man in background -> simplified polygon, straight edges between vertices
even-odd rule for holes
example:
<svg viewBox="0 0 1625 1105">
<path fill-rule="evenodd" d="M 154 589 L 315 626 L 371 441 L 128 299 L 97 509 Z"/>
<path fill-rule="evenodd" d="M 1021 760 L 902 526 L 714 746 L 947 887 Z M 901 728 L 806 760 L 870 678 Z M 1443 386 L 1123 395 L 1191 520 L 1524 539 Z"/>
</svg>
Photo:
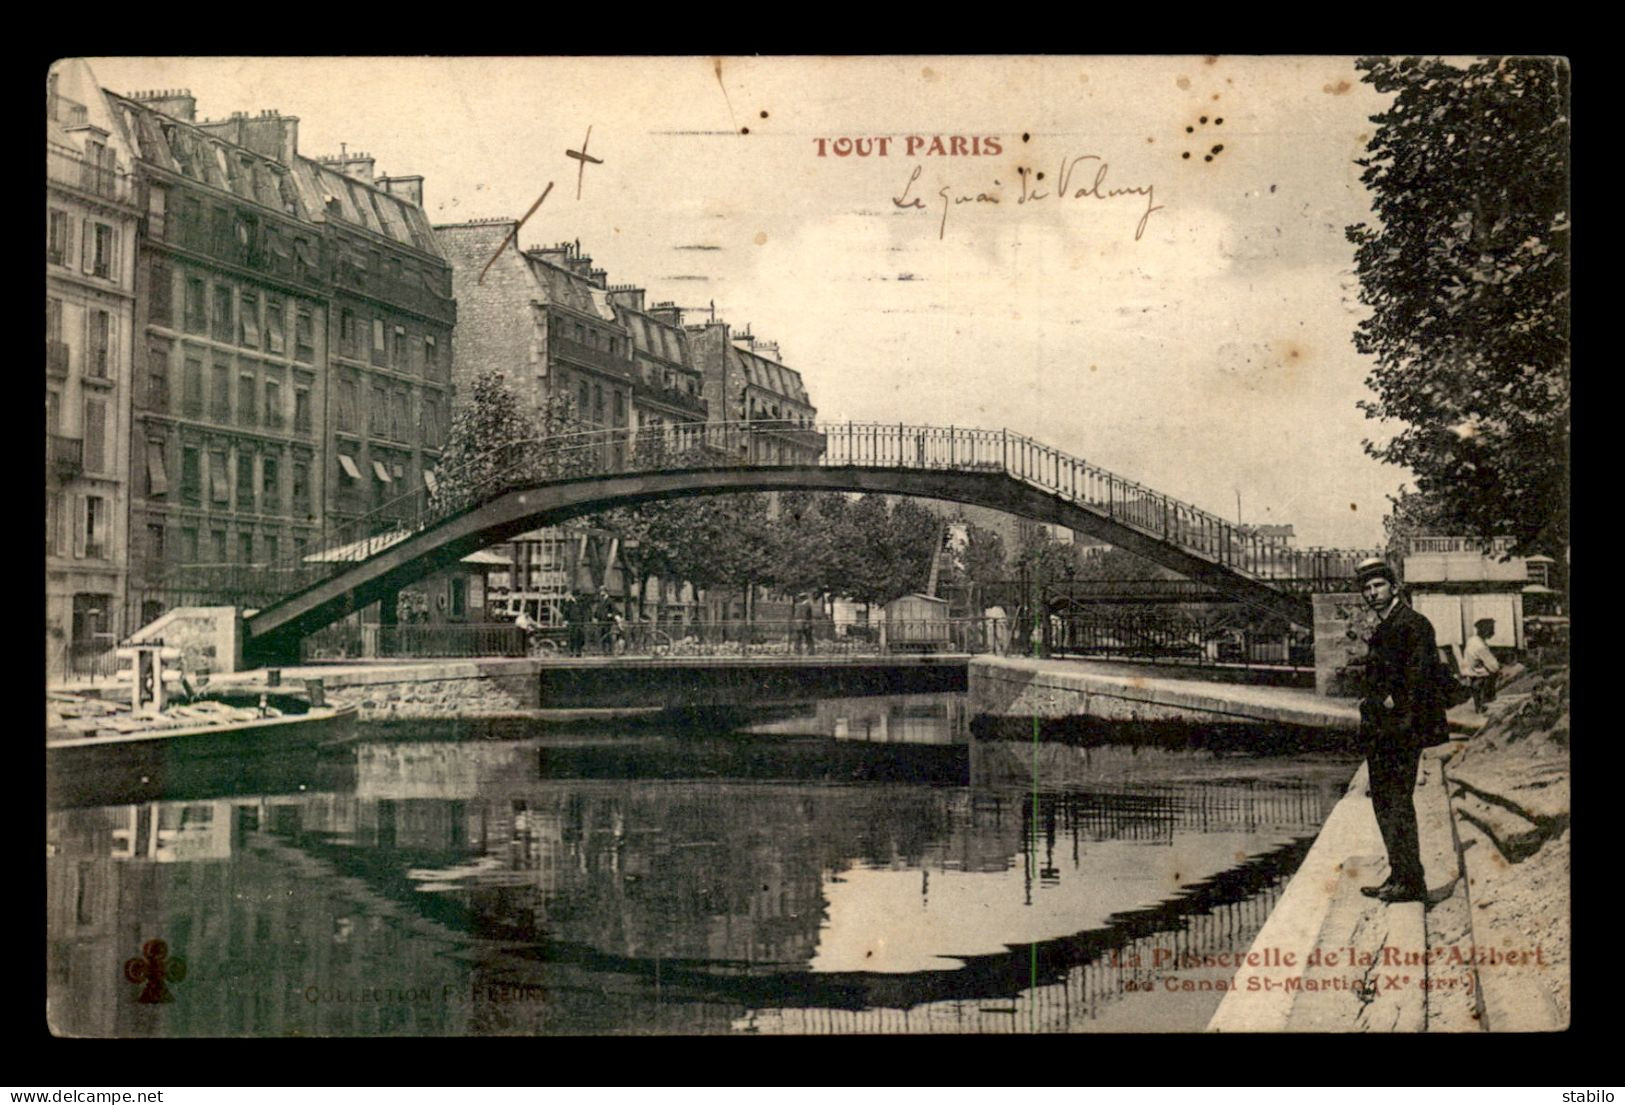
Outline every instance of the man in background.
<svg viewBox="0 0 1625 1105">
<path fill-rule="evenodd" d="M 1469 681 L 1472 690 L 1475 709 L 1480 714 L 1484 713 L 1488 703 L 1494 700 L 1500 665 L 1488 643 L 1495 633 L 1495 621 L 1489 618 L 1481 618 L 1474 622 L 1475 632 L 1467 641 L 1463 651 L 1463 673 Z"/>
</svg>

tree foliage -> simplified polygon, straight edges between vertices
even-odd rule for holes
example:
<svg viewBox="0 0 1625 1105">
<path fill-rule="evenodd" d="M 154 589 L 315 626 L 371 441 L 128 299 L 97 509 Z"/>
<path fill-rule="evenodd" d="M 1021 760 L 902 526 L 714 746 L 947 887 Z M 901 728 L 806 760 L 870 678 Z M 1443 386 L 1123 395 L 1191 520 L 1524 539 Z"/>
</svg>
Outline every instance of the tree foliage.
<svg viewBox="0 0 1625 1105">
<path fill-rule="evenodd" d="M 1456 527 L 1446 509 L 1437 501 L 1408 488 L 1389 498 L 1391 510 L 1384 519 L 1385 539 L 1384 554 L 1389 563 L 1396 566 L 1403 563 L 1410 550 L 1410 541 L 1414 537 L 1449 535 Z"/>
<path fill-rule="evenodd" d="M 1441 523 L 1481 537 L 1513 536 L 1520 551 L 1562 552 L 1568 531 L 1569 373 L 1569 70 L 1562 60 L 1531 58 L 1489 59 L 1462 68 L 1438 60 L 1370 58 L 1358 63 L 1366 81 L 1395 100 L 1380 116 L 1361 164 L 1379 225 L 1349 226 L 1364 301 L 1373 313 L 1356 328 L 1355 347 L 1377 362 L 1367 382 L 1378 398 L 1360 404 L 1368 417 L 1404 424 L 1389 442 L 1365 445 L 1371 456 L 1409 469 Z"/>
<path fill-rule="evenodd" d="M 538 436 L 538 426 L 524 411 L 518 397 L 498 373 L 488 372 L 476 376 L 469 385 L 469 401 L 455 409 L 448 438 L 436 470 L 436 489 L 429 499 L 433 509 L 455 508 L 473 503 L 486 494 L 512 469 L 517 452 L 513 444 Z"/>
</svg>

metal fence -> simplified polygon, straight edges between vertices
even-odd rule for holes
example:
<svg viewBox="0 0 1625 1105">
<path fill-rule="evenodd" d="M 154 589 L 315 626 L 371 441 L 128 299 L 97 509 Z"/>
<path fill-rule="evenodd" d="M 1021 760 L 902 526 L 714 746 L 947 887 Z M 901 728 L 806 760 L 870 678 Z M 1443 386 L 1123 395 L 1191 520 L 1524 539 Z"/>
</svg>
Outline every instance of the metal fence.
<svg viewBox="0 0 1625 1105">
<path fill-rule="evenodd" d="M 521 657 L 527 654 L 526 634 L 512 623 L 358 625 L 351 623 L 338 623 L 313 633 L 303 641 L 301 656 L 306 661 L 396 658 Z"/>
<path fill-rule="evenodd" d="M 62 645 L 53 671 L 63 678 L 95 682 L 114 679 L 118 666 L 115 645 L 106 641 L 86 642 L 80 641 Z"/>
<path fill-rule="evenodd" d="M 1313 633 L 1299 629 L 1258 630 L 1231 626 L 1217 626 L 1198 618 L 1140 612 L 1129 614 L 1075 614 L 1051 616 L 1043 630 L 1050 655 L 1179 661 L 1195 664 L 1240 665 L 1250 667 L 1313 667 Z"/>
</svg>

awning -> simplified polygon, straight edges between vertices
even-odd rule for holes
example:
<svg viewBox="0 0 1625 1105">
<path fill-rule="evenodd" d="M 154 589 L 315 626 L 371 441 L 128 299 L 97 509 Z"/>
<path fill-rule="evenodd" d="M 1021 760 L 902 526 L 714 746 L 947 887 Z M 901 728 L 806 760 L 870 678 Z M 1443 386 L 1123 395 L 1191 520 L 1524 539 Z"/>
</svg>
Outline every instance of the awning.
<svg viewBox="0 0 1625 1105">
<path fill-rule="evenodd" d="M 372 465 L 375 475 L 380 482 L 388 483 L 392 481 L 388 469 L 382 461 L 378 460 L 373 460 Z"/>
<path fill-rule="evenodd" d="M 210 462 L 210 473 L 211 497 L 213 502 L 230 502 L 229 487 L 224 469 L 221 464 Z"/>
<path fill-rule="evenodd" d="M 350 478 L 354 480 L 361 480 L 361 474 L 353 459 L 349 456 L 341 453 L 337 455 L 340 466 L 344 473 Z"/>
<path fill-rule="evenodd" d="M 434 471 L 430 470 L 425 470 L 422 472 L 424 485 L 431 494 L 438 494 L 438 480 Z"/>
<path fill-rule="evenodd" d="M 147 452 L 147 464 L 150 490 L 152 495 L 163 495 L 167 493 L 167 476 L 164 464 L 163 444 L 155 442 L 149 442 Z"/>
</svg>

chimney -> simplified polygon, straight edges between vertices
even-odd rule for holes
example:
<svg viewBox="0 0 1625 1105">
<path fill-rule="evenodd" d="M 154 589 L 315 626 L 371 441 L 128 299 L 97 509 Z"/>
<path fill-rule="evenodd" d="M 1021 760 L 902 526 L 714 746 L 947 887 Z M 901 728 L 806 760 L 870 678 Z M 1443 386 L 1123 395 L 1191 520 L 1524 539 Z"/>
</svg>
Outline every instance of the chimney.
<svg viewBox="0 0 1625 1105">
<path fill-rule="evenodd" d="M 228 120 L 199 122 L 199 129 L 285 165 L 291 165 L 297 153 L 298 117 L 285 117 L 273 110 L 265 110 L 254 116 L 244 112 L 234 112 Z"/>
<path fill-rule="evenodd" d="M 378 177 L 376 184 L 391 195 L 420 208 L 423 208 L 423 177 L 419 175 L 412 176 Z"/>
<path fill-rule="evenodd" d="M 782 363 L 778 343 L 774 341 L 751 339 L 751 346 L 752 352 L 762 354 L 775 361 Z"/>
<path fill-rule="evenodd" d="M 617 285 L 609 288 L 608 300 L 613 304 L 640 313 L 645 313 L 645 290 L 632 285 Z"/>
<path fill-rule="evenodd" d="M 172 89 L 137 92 L 130 94 L 127 98 L 143 104 L 161 113 L 176 119 L 190 123 L 196 122 L 196 100 L 188 89 Z"/>
<path fill-rule="evenodd" d="M 345 144 L 341 143 L 341 153 L 336 156 L 325 156 L 318 159 L 321 164 L 346 176 L 370 185 L 374 183 L 374 172 L 375 160 L 370 154 L 363 152 L 348 154 Z"/>
<path fill-rule="evenodd" d="M 653 305 L 648 312 L 654 318 L 673 327 L 683 328 L 682 309 L 678 307 L 669 301 L 663 301 Z"/>
</svg>

